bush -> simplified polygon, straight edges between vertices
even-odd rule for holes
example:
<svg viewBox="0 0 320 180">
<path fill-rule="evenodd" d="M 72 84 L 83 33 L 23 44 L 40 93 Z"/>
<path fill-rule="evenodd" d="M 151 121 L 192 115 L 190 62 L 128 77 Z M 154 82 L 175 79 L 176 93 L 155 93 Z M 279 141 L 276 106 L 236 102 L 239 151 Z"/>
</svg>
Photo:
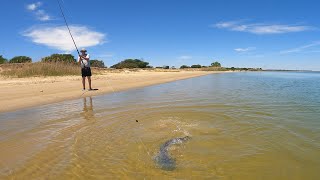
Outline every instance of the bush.
<svg viewBox="0 0 320 180">
<path fill-rule="evenodd" d="M 96 67 L 103 68 L 105 67 L 104 62 L 101 60 L 90 60 L 90 64 L 92 67 Z"/>
<path fill-rule="evenodd" d="M 169 69 L 170 67 L 165 65 L 164 67 L 163 65 L 163 69 Z"/>
<path fill-rule="evenodd" d="M 186 65 L 183 65 L 179 68 L 181 69 L 190 68 L 190 67 Z"/>
<path fill-rule="evenodd" d="M 0 55 L 0 64 L 3 64 L 8 62 L 8 61 L 5 57 L 4 59 L 2 55 Z"/>
<path fill-rule="evenodd" d="M 25 56 L 16 56 L 12 58 L 9 62 L 10 63 L 31 63 L 32 61 L 33 60 L 29 57 Z"/>
<path fill-rule="evenodd" d="M 199 65 L 192 65 L 191 68 L 201 68 L 202 66 L 198 64 Z"/>
<path fill-rule="evenodd" d="M 48 56 L 41 59 L 41 62 L 49 63 L 56 62 L 73 63 L 76 63 L 76 61 L 73 55 L 69 54 L 53 54 L 50 56 Z"/>
<path fill-rule="evenodd" d="M 230 69 L 226 68 L 220 67 L 215 67 L 209 66 L 211 67 L 201 68 L 201 70 L 206 71 L 226 71 Z"/>
<path fill-rule="evenodd" d="M 128 68 L 146 68 L 149 63 L 138 59 L 127 59 L 125 60 L 120 62 L 110 67 L 113 68 L 119 69 Z"/>
<path fill-rule="evenodd" d="M 216 61 L 217 62 L 212 63 L 211 66 L 216 67 L 221 67 L 221 64 L 220 63 Z"/>
</svg>

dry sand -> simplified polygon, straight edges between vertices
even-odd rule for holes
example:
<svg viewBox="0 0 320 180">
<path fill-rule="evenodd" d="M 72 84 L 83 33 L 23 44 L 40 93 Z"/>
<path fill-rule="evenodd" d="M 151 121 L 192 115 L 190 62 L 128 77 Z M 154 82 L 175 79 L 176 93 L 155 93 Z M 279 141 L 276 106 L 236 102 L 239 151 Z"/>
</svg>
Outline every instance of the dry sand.
<svg viewBox="0 0 320 180">
<path fill-rule="evenodd" d="M 148 71 L 136 72 L 126 71 L 128 72 L 114 73 L 106 73 L 102 75 L 93 75 L 92 80 L 92 87 L 100 89 L 97 91 L 82 91 L 81 77 L 75 76 L 53 77 L 14 78 L 10 78 L 0 77 L 0 112 L 6 112 L 34 106 L 41 105 L 89 96 L 93 96 L 112 92 L 125 90 L 173 81 L 189 78 L 215 73 L 221 73 L 223 72 L 193 71 L 167 72 L 150 72 Z M 85 87 L 89 87 L 87 83 Z"/>
</svg>

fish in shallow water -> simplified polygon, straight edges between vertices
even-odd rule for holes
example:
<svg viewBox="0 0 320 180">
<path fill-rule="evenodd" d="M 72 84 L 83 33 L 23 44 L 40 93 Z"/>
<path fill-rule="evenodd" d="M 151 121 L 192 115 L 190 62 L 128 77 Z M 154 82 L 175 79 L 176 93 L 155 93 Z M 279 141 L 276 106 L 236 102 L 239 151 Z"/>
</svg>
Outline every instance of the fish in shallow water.
<svg viewBox="0 0 320 180">
<path fill-rule="evenodd" d="M 163 144 L 161 145 L 159 153 L 156 155 L 155 160 L 157 164 L 161 169 L 171 171 L 175 169 L 176 168 L 176 164 L 175 159 L 171 157 L 168 151 L 169 147 L 172 145 L 176 144 L 180 144 L 192 138 L 188 136 L 184 136 L 186 137 L 178 138 L 174 138 L 167 141 Z"/>
</svg>

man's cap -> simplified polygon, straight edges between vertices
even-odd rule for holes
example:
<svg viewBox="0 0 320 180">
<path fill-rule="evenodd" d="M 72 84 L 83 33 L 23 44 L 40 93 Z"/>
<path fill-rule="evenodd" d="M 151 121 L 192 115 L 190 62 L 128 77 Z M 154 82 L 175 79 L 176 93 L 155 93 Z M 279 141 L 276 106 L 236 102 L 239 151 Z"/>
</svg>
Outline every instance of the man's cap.
<svg viewBox="0 0 320 180">
<path fill-rule="evenodd" d="M 81 52 L 86 52 L 87 51 L 84 47 L 83 49 L 82 47 Z"/>
</svg>

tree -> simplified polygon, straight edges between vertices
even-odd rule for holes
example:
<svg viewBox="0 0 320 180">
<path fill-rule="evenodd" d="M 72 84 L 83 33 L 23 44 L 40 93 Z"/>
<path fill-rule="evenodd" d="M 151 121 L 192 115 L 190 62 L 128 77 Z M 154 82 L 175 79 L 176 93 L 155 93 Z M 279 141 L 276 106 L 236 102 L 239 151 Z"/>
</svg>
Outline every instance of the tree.
<svg viewBox="0 0 320 180">
<path fill-rule="evenodd" d="M 0 56 L 0 64 L 3 64 L 8 62 L 8 60 L 1 55 Z"/>
<path fill-rule="evenodd" d="M 104 62 L 101 60 L 90 60 L 90 65 L 93 67 L 97 67 L 101 68 L 105 67 Z"/>
<path fill-rule="evenodd" d="M 169 69 L 170 67 L 166 65 L 165 66 L 164 64 L 163 69 Z"/>
<path fill-rule="evenodd" d="M 211 63 L 211 66 L 216 67 L 221 67 L 221 64 L 220 63 L 216 61 L 217 62 Z"/>
<path fill-rule="evenodd" d="M 25 56 L 16 56 L 12 58 L 9 62 L 10 63 L 31 63 L 32 61 L 33 60 L 29 57 Z"/>
<path fill-rule="evenodd" d="M 191 68 L 201 68 L 201 65 L 197 64 L 198 65 L 192 65 Z"/>
<path fill-rule="evenodd" d="M 127 59 L 125 60 L 120 62 L 110 67 L 113 68 L 120 69 L 127 68 L 131 68 L 129 69 L 136 68 L 145 68 L 147 67 L 149 63 L 138 59 Z"/>
<path fill-rule="evenodd" d="M 190 67 L 186 65 L 183 65 L 179 68 L 181 69 L 190 68 Z"/>
<path fill-rule="evenodd" d="M 73 55 L 69 54 L 52 54 L 52 55 L 45 57 L 41 59 L 41 62 L 49 63 L 56 62 L 73 63 L 77 62 L 76 61 Z"/>
</svg>

